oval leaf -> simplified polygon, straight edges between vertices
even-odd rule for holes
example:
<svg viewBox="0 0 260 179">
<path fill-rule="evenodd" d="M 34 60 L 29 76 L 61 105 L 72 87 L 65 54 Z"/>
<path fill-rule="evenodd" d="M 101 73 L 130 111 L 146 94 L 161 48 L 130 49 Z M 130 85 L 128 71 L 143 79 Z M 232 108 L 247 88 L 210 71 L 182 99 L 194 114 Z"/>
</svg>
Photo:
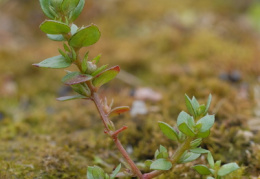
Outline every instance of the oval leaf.
<svg viewBox="0 0 260 179">
<path fill-rule="evenodd" d="M 179 125 L 178 128 L 181 132 L 188 136 L 190 136 L 194 137 L 195 135 L 195 134 L 192 129 L 190 129 L 188 125 L 185 123 L 183 123 Z"/>
<path fill-rule="evenodd" d="M 131 109 L 127 106 L 122 106 L 114 108 L 110 111 L 109 116 L 109 117 L 120 114 L 126 112 L 127 112 Z"/>
<path fill-rule="evenodd" d="M 178 162 L 181 163 L 185 163 L 193 161 L 200 157 L 201 154 L 191 153 L 193 152 L 189 152 L 187 153 L 183 156 L 182 156 L 180 161 Z"/>
<path fill-rule="evenodd" d="M 214 168 L 214 159 L 210 151 L 207 156 L 207 160 L 211 168 Z"/>
<path fill-rule="evenodd" d="M 39 0 L 40 2 L 41 9 L 42 9 L 45 15 L 51 19 L 54 19 L 55 17 L 51 12 L 49 8 L 50 6 L 50 0 Z"/>
<path fill-rule="evenodd" d="M 66 96 L 57 98 L 58 101 L 65 101 L 77 99 L 87 99 L 87 97 L 82 95 L 76 95 L 74 96 Z"/>
<path fill-rule="evenodd" d="M 70 66 L 71 64 L 72 63 L 67 60 L 61 55 L 57 56 L 56 56 L 46 59 L 43 61 L 37 64 L 32 64 L 37 67 L 52 68 L 65 68 Z"/>
<path fill-rule="evenodd" d="M 64 23 L 62 23 L 58 21 L 51 20 L 47 20 L 45 21 L 40 25 L 40 29 L 47 34 L 65 34 L 70 32 L 70 27 Z"/>
<path fill-rule="evenodd" d="M 120 71 L 120 67 L 119 66 L 115 66 L 115 67 L 110 68 L 106 70 L 94 78 L 93 83 L 93 84 L 95 87 L 99 87 L 115 78 Z"/>
<path fill-rule="evenodd" d="M 202 124 L 202 127 L 200 128 L 200 132 L 203 132 L 201 133 L 208 131 L 213 125 L 215 120 L 215 116 L 213 115 L 207 115 L 205 116 L 199 120 L 197 121 L 196 125 L 198 124 Z"/>
<path fill-rule="evenodd" d="M 93 25 L 88 26 L 84 28 L 83 28 L 74 34 L 69 41 L 69 45 L 75 47 L 73 48 L 78 48 L 85 47 L 89 46 L 95 43 L 99 40 L 100 36 L 101 35 L 99 30 L 97 26 L 92 24 Z"/>
<path fill-rule="evenodd" d="M 206 166 L 204 165 L 196 165 L 191 168 L 195 169 L 199 174 L 204 175 L 210 175 L 211 173 L 210 169 Z"/>
<path fill-rule="evenodd" d="M 83 9 L 85 2 L 85 0 L 80 0 L 76 8 L 70 13 L 69 18 L 71 22 L 73 21 L 79 16 Z"/>
<path fill-rule="evenodd" d="M 71 72 L 69 73 L 65 76 L 63 77 L 62 82 L 67 85 L 72 85 L 82 83 L 88 81 L 89 81 L 93 78 L 92 77 L 91 75 L 83 74 L 82 74 L 78 72 Z"/>
<path fill-rule="evenodd" d="M 65 41 L 65 37 L 64 39 L 63 35 L 59 34 L 56 35 L 52 34 L 47 34 L 47 36 L 50 40 L 57 41 Z"/>
<path fill-rule="evenodd" d="M 221 167 L 218 171 L 218 176 L 222 176 L 221 177 L 226 175 L 240 168 L 239 167 L 236 163 L 228 163 L 230 164 L 226 164 L 222 166 Z"/>
<path fill-rule="evenodd" d="M 67 13 L 75 9 L 79 3 L 79 0 L 63 0 L 61 7 L 64 13 L 65 12 Z"/>
<path fill-rule="evenodd" d="M 178 140 L 178 135 L 176 131 L 168 124 L 164 122 L 159 121 L 159 123 L 158 123 L 161 130 L 166 137 L 172 140 Z"/>
<path fill-rule="evenodd" d="M 170 170 L 172 167 L 172 163 L 169 161 L 163 158 L 156 160 L 150 165 L 150 169 L 155 170 Z"/>
</svg>

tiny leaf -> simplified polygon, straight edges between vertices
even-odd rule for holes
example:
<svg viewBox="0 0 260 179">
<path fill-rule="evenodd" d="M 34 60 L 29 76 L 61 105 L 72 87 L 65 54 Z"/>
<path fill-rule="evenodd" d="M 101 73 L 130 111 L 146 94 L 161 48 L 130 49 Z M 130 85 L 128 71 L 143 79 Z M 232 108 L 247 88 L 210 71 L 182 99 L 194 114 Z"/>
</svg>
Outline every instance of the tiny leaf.
<svg viewBox="0 0 260 179">
<path fill-rule="evenodd" d="M 69 18 L 71 22 L 75 20 L 80 14 L 83 9 L 85 2 L 85 0 L 80 0 L 76 8 L 72 11 L 71 12 L 69 16 Z"/>
<path fill-rule="evenodd" d="M 169 161 L 163 158 L 156 160 L 150 165 L 150 169 L 155 170 L 170 170 L 172 167 L 172 163 Z"/>
<path fill-rule="evenodd" d="M 79 0 L 63 0 L 62 5 L 61 3 L 61 7 L 63 11 L 63 12 L 67 12 L 67 13 L 75 9 L 79 3 Z"/>
<path fill-rule="evenodd" d="M 72 63 L 67 60 L 66 59 L 66 58 L 61 55 L 57 56 L 56 56 L 46 59 L 43 61 L 37 64 L 32 64 L 37 67 L 52 68 L 65 68 L 70 66 L 71 64 Z"/>
<path fill-rule="evenodd" d="M 211 168 L 214 168 L 214 160 L 212 155 L 210 151 L 207 156 L 207 160 Z"/>
<path fill-rule="evenodd" d="M 158 123 L 161 130 L 166 137 L 172 140 L 178 140 L 178 135 L 176 131 L 168 124 L 164 122 L 159 121 L 159 123 Z"/>
<path fill-rule="evenodd" d="M 119 66 L 115 66 L 113 67 L 108 69 L 103 72 L 94 78 L 93 83 L 94 86 L 99 87 L 115 78 L 120 71 L 120 67 Z"/>
<path fill-rule="evenodd" d="M 47 34 L 47 36 L 50 40 L 57 41 L 65 41 L 65 37 L 64 39 L 63 35 L 59 34 L 57 35 L 51 34 Z"/>
<path fill-rule="evenodd" d="M 210 152 L 209 151 L 205 149 L 201 148 L 196 148 L 194 149 L 190 149 L 190 150 L 192 153 L 203 154 Z"/>
<path fill-rule="evenodd" d="M 65 101 L 77 99 L 87 99 L 87 97 L 82 95 L 76 95 L 74 96 L 66 96 L 57 98 L 58 101 Z"/>
<path fill-rule="evenodd" d="M 208 98 L 208 101 L 207 102 L 205 111 L 203 115 L 206 115 L 210 106 L 212 98 L 212 97 L 211 93 Z"/>
<path fill-rule="evenodd" d="M 69 73 L 65 76 L 63 77 L 62 82 L 67 85 L 72 85 L 82 83 L 88 81 L 90 81 L 92 78 L 92 76 L 86 74 L 82 74 L 78 72 L 71 72 Z"/>
<path fill-rule="evenodd" d="M 240 168 L 239 167 L 236 163 L 229 163 L 227 164 L 226 164 L 222 166 L 221 167 L 218 171 L 218 176 L 222 176 L 221 177 L 226 175 Z"/>
<path fill-rule="evenodd" d="M 195 134 L 192 129 L 190 129 L 188 125 L 185 123 L 183 123 L 179 125 L 178 128 L 181 132 L 188 136 L 190 136 L 194 137 L 195 135 Z"/>
<path fill-rule="evenodd" d="M 204 138 L 208 137 L 210 133 L 210 130 L 209 130 L 205 132 L 199 132 L 197 135 L 197 137 Z"/>
<path fill-rule="evenodd" d="M 58 21 L 50 20 L 46 20 L 40 25 L 40 29 L 47 34 L 62 34 L 69 33 L 70 31 L 70 27 L 64 23 Z"/>
<path fill-rule="evenodd" d="M 70 46 L 74 46 L 72 47 L 77 48 L 85 47 L 89 46 L 95 43 L 99 40 L 100 36 L 101 35 L 99 30 L 97 26 L 92 24 L 92 25 L 85 27 L 78 31 L 70 38 L 69 42 Z"/>
<path fill-rule="evenodd" d="M 120 170 L 121 169 L 121 165 L 120 163 L 112 173 L 110 177 L 110 179 L 114 179 Z"/>
<path fill-rule="evenodd" d="M 114 108 L 110 111 L 109 116 L 109 117 L 120 114 L 126 112 L 127 112 L 131 109 L 127 106 L 122 106 Z"/>
<path fill-rule="evenodd" d="M 200 157 L 201 154 L 198 154 L 190 152 L 185 152 L 181 158 L 179 162 L 180 163 L 185 163 L 193 161 Z"/>
<path fill-rule="evenodd" d="M 45 15 L 51 19 L 54 19 L 55 17 L 51 12 L 49 6 L 50 8 L 50 0 L 39 0 L 40 2 L 41 9 L 42 9 Z"/>
<path fill-rule="evenodd" d="M 87 179 L 103 179 L 105 177 L 105 173 L 104 172 L 100 167 L 95 166 L 93 167 L 88 167 L 87 170 Z"/>
<path fill-rule="evenodd" d="M 215 120 L 215 116 L 213 115 L 207 115 L 205 116 L 199 120 L 198 119 L 197 124 L 202 124 L 202 127 L 200 128 L 200 132 L 205 132 L 209 130 L 213 125 Z"/>
<path fill-rule="evenodd" d="M 77 25 L 73 24 L 71 26 L 71 35 L 73 35 L 77 32 L 78 28 Z"/>
<path fill-rule="evenodd" d="M 192 116 L 196 117 L 196 112 L 194 108 L 193 107 L 191 99 L 188 97 L 189 96 L 185 94 L 185 100 L 186 106 L 189 112 Z"/>
<path fill-rule="evenodd" d="M 101 54 L 99 54 L 99 55 L 92 59 L 91 61 L 96 64 L 98 64 L 100 60 L 101 56 Z"/>
<path fill-rule="evenodd" d="M 108 65 L 104 65 L 100 67 L 92 73 L 90 74 L 94 77 L 106 69 Z"/>
<path fill-rule="evenodd" d="M 199 146 L 201 144 L 202 140 L 202 138 L 198 138 L 198 139 L 193 140 L 190 145 L 191 148 L 195 148 Z"/>
<path fill-rule="evenodd" d="M 204 175 L 210 175 L 211 173 L 210 169 L 206 166 L 204 165 L 196 165 L 191 168 L 195 169 L 199 174 Z"/>
</svg>

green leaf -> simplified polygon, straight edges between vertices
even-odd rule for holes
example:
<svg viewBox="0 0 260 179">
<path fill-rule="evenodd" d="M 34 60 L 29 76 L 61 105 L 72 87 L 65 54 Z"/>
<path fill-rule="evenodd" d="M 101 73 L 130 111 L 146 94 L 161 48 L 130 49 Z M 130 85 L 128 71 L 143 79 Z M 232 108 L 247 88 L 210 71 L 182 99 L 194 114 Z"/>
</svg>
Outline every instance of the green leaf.
<svg viewBox="0 0 260 179">
<path fill-rule="evenodd" d="M 198 113 L 196 113 L 198 109 L 200 106 L 196 98 L 193 96 L 191 102 L 192 102 L 192 106 L 196 114 Z"/>
<path fill-rule="evenodd" d="M 196 111 L 193 107 L 191 99 L 186 95 L 188 94 L 185 94 L 185 100 L 186 106 L 189 112 L 192 116 L 196 117 Z"/>
<path fill-rule="evenodd" d="M 193 117 L 189 115 L 189 114 L 183 111 L 178 115 L 177 120 L 177 124 L 178 126 L 183 123 L 187 124 L 187 126 L 188 126 L 192 129 L 195 125 L 195 123 Z"/>
<path fill-rule="evenodd" d="M 198 108 L 196 113 L 197 113 L 198 116 L 200 116 L 205 113 L 206 108 L 205 105 L 200 105 L 202 106 L 198 106 L 200 107 Z"/>
<path fill-rule="evenodd" d="M 210 130 L 209 130 L 205 132 L 199 132 L 197 135 L 197 137 L 204 138 L 208 137 L 210 133 Z"/>
<path fill-rule="evenodd" d="M 65 34 L 70 32 L 70 27 L 64 23 L 58 21 L 50 20 L 46 20 L 40 25 L 40 29 L 47 34 Z"/>
<path fill-rule="evenodd" d="M 47 17 L 51 19 L 54 19 L 55 17 L 51 12 L 49 6 L 50 8 L 50 0 L 38 0 L 40 1 L 40 5 L 42 10 Z"/>
<path fill-rule="evenodd" d="M 100 60 L 101 56 L 101 54 L 99 54 L 99 55 L 92 59 L 91 61 L 96 64 L 98 64 Z"/>
<path fill-rule="evenodd" d="M 222 166 L 221 167 L 218 171 L 218 176 L 221 176 L 222 177 L 240 168 L 239 167 L 236 163 L 229 163 L 227 164 L 226 164 Z"/>
<path fill-rule="evenodd" d="M 120 170 L 121 169 L 121 165 L 120 163 L 112 173 L 110 177 L 110 179 L 114 179 Z"/>
<path fill-rule="evenodd" d="M 214 168 L 214 160 L 212 155 L 210 151 L 207 156 L 207 160 L 211 168 Z"/>
<path fill-rule="evenodd" d="M 213 115 L 207 115 L 205 116 L 199 120 L 198 120 L 196 124 L 202 124 L 202 127 L 200 128 L 200 132 L 205 132 L 209 130 L 213 125 L 215 120 L 215 116 Z"/>
<path fill-rule="evenodd" d="M 219 168 L 221 165 L 221 160 L 217 160 L 219 161 L 216 161 L 214 166 L 217 168 Z"/>
<path fill-rule="evenodd" d="M 208 98 L 208 101 L 207 102 L 205 111 L 203 115 L 206 115 L 210 106 L 212 98 L 212 97 L 211 93 Z"/>
<path fill-rule="evenodd" d="M 115 78 L 120 71 L 120 67 L 119 66 L 115 66 L 113 67 L 108 69 L 103 72 L 94 78 L 93 83 L 93 84 L 95 87 L 99 87 Z"/>
<path fill-rule="evenodd" d="M 77 99 L 89 99 L 85 96 L 81 95 L 75 95 L 73 96 L 66 96 L 57 98 L 58 101 L 65 101 Z"/>
<path fill-rule="evenodd" d="M 176 131 L 168 124 L 164 122 L 159 121 L 158 123 L 161 130 L 166 137 L 172 140 L 178 140 L 178 135 Z"/>
<path fill-rule="evenodd" d="M 104 65 L 100 67 L 92 73 L 90 74 L 94 77 L 106 69 L 108 65 Z"/>
<path fill-rule="evenodd" d="M 91 94 L 91 92 L 87 85 L 84 83 L 80 83 L 82 84 L 77 84 L 71 85 L 71 88 L 76 92 L 82 95 L 87 96 L 89 97 Z"/>
<path fill-rule="evenodd" d="M 205 149 L 201 148 L 196 148 L 194 149 L 190 149 L 190 150 L 192 153 L 203 154 L 210 152 L 209 151 Z"/>
<path fill-rule="evenodd" d="M 150 169 L 155 170 L 170 170 L 172 167 L 172 163 L 169 161 L 163 158 L 156 160 L 150 165 Z"/>
<path fill-rule="evenodd" d="M 180 163 L 185 163 L 193 161 L 200 157 L 201 154 L 198 154 L 190 152 L 185 152 L 187 153 L 184 153 L 179 162 Z"/>
<path fill-rule="evenodd" d="M 204 175 L 210 175 L 211 173 L 210 169 L 206 166 L 204 165 L 196 165 L 191 168 L 195 169 L 199 174 Z"/>
<path fill-rule="evenodd" d="M 32 64 L 37 67 L 52 68 L 66 68 L 70 66 L 71 64 L 72 63 L 67 60 L 61 55 L 57 56 L 46 59 L 43 61 L 37 64 Z"/>
<path fill-rule="evenodd" d="M 67 13 L 75 9 L 79 3 L 79 0 L 63 0 L 62 5 L 61 3 L 61 7 L 64 13 L 65 12 Z"/>
<path fill-rule="evenodd" d="M 150 166 L 153 162 L 153 160 L 147 160 L 144 162 L 145 166 L 150 168 Z"/>
<path fill-rule="evenodd" d="M 188 125 L 185 123 L 183 123 L 179 125 L 178 128 L 181 132 L 188 136 L 190 136 L 194 137 L 195 135 L 195 134 L 192 129 L 190 129 Z"/>
<path fill-rule="evenodd" d="M 60 34 L 56 35 L 50 34 L 46 34 L 49 39 L 55 41 L 64 41 L 67 40 L 63 37 L 64 36 Z"/>
<path fill-rule="evenodd" d="M 97 166 L 93 166 L 95 167 L 88 167 L 87 170 L 87 179 L 103 179 L 105 178 L 105 174 L 103 170 L 99 167 Z"/>
<path fill-rule="evenodd" d="M 62 82 L 67 85 L 72 85 L 82 83 L 88 81 L 90 81 L 92 78 L 92 76 L 86 74 L 82 74 L 79 72 L 70 72 L 62 78 Z"/>
<path fill-rule="evenodd" d="M 92 25 L 85 27 L 78 31 L 71 37 L 69 41 L 69 45 L 75 48 L 77 48 L 86 47 L 91 45 L 95 43 L 99 40 L 100 36 L 101 35 L 99 30 L 97 26 L 92 24 Z"/>
<path fill-rule="evenodd" d="M 56 12 L 59 12 L 61 9 L 61 5 L 63 1 L 64 0 L 51 0 L 50 2 L 52 7 L 53 7 Z"/>
<path fill-rule="evenodd" d="M 83 9 L 85 2 L 85 0 L 80 0 L 76 8 L 70 13 L 69 18 L 72 23 L 78 16 L 79 16 Z"/>
<path fill-rule="evenodd" d="M 198 139 L 193 140 L 190 145 L 191 148 L 195 148 L 199 146 L 201 144 L 202 140 L 202 138 L 198 138 Z"/>
<path fill-rule="evenodd" d="M 216 179 L 210 176 L 208 176 L 207 179 Z"/>
<path fill-rule="evenodd" d="M 77 32 L 78 28 L 77 25 L 73 24 L 71 26 L 71 35 L 73 35 Z"/>
<path fill-rule="evenodd" d="M 116 115 L 118 115 L 125 112 L 127 112 L 131 109 L 127 106 L 121 106 L 119 107 L 113 108 L 108 115 L 109 115 L 109 117 Z"/>
</svg>

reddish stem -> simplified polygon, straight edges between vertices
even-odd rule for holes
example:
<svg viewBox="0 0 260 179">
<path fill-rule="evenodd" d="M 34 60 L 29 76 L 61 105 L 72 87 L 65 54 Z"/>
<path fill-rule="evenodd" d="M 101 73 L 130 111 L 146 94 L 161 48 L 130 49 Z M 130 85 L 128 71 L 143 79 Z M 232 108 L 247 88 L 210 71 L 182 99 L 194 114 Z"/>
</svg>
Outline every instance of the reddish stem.
<svg viewBox="0 0 260 179">
<path fill-rule="evenodd" d="M 119 129 L 113 133 L 112 133 L 111 137 L 112 135 L 112 139 L 113 138 L 117 137 L 119 133 L 127 129 L 128 127 L 127 126 L 123 126 L 123 127 Z"/>
<path fill-rule="evenodd" d="M 115 143 L 118 149 L 122 155 L 125 159 L 126 161 L 130 166 L 132 170 L 132 171 L 138 178 L 143 179 L 142 173 L 141 172 L 137 167 L 128 154 L 122 145 L 117 136 L 119 133 L 128 128 L 125 126 L 118 130 L 114 132 L 113 132 L 109 129 L 107 123 L 108 125 L 109 120 L 103 109 L 102 105 L 99 98 L 98 94 L 92 90 L 92 99 L 94 102 L 98 110 L 102 120 L 104 124 L 106 129 L 105 129 L 111 137 Z"/>
</svg>

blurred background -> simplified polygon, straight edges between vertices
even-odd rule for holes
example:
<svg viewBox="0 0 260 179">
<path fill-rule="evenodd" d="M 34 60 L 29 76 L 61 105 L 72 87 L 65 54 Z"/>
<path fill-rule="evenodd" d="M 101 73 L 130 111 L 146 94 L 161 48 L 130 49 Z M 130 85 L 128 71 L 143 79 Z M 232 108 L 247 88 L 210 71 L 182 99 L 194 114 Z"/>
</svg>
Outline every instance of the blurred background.
<svg viewBox="0 0 260 179">
<path fill-rule="evenodd" d="M 210 113 L 216 114 L 216 121 L 209 138 L 204 140 L 202 146 L 211 151 L 216 160 L 222 160 L 223 163 L 237 162 L 242 168 L 229 178 L 258 178 L 260 171 L 260 26 L 260 2 L 256 0 L 217 0 L 213 1 L 201 0 L 162 0 L 158 1 L 144 0 L 123 1 L 119 0 L 86 0 L 85 8 L 76 22 L 78 26 L 96 23 L 103 35 L 97 44 L 83 50 L 90 50 L 90 58 L 102 53 L 101 64 L 119 65 L 122 71 L 118 77 L 100 90 L 101 96 L 107 96 L 109 102 L 114 99 L 114 106 L 127 105 L 132 108 L 130 113 L 113 118 L 116 127 L 126 125 L 130 128 L 119 136 L 127 150 L 142 170 L 149 171 L 142 164 L 147 159 L 153 159 L 155 151 L 162 143 L 172 154 L 176 148 L 176 144 L 164 137 L 156 122 L 161 121 L 174 125 L 179 112 L 185 110 L 184 95 L 195 96 L 201 103 L 205 103 L 210 92 L 213 96 Z M 98 165 L 110 172 L 122 159 L 111 141 L 103 132 L 103 127 L 94 105 L 90 101 L 77 100 L 69 102 L 59 102 L 54 98 L 74 93 L 68 88 L 59 81 L 65 74 L 65 70 L 40 69 L 31 65 L 58 54 L 58 48 L 62 48 L 62 43 L 50 41 L 39 29 L 39 24 L 46 18 L 41 11 L 38 0 L 0 0 L 0 178 L 67 178 L 85 178 L 87 165 Z M 193 163 L 186 164 L 159 178 L 202 178 L 189 167 L 199 163 L 204 163 L 206 158 L 202 157 Z"/>
</svg>

